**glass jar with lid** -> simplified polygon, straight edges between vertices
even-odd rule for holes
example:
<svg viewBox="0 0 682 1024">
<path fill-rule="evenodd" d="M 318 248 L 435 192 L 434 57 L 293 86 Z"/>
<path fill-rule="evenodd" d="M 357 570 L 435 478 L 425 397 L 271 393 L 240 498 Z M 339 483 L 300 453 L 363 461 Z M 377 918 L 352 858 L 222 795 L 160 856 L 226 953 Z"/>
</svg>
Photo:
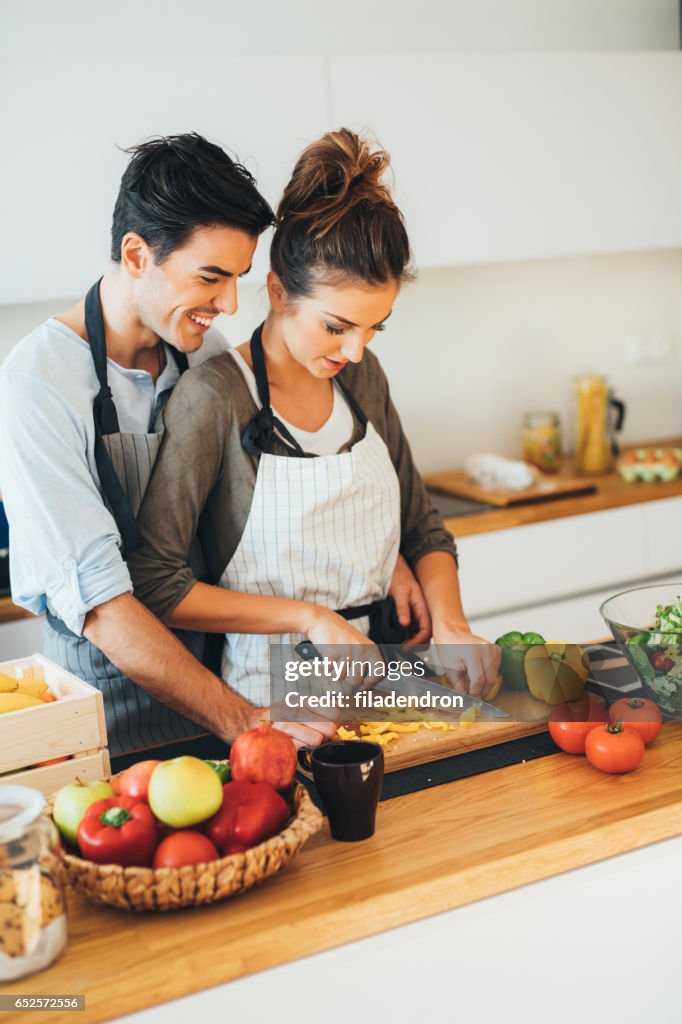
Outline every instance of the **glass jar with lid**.
<svg viewBox="0 0 682 1024">
<path fill-rule="evenodd" d="M 560 420 L 557 412 L 526 412 L 523 418 L 522 429 L 522 438 L 523 460 L 546 472 L 556 472 L 560 469 L 562 461 Z"/>
<path fill-rule="evenodd" d="M 45 968 L 57 958 L 67 943 L 67 928 L 64 895 L 61 883 L 57 832 L 51 820 L 44 815 L 45 797 L 37 790 L 22 786 L 0 785 L 0 982 L 12 981 Z"/>
</svg>

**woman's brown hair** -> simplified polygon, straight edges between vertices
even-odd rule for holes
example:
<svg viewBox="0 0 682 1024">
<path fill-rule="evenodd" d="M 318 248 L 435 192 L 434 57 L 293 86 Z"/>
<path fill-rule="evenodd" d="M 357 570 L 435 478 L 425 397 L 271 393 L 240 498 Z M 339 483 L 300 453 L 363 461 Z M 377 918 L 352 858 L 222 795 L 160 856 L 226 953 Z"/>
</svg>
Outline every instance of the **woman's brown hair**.
<svg viewBox="0 0 682 1024">
<path fill-rule="evenodd" d="M 382 178 L 390 163 L 389 154 L 345 128 L 329 133 L 307 147 L 300 156 L 278 207 L 275 230 L 271 246 L 271 265 L 291 298 L 310 295 L 314 286 L 322 280 L 329 283 L 347 279 L 376 284 L 409 279 L 410 247 L 402 216 Z"/>
</svg>

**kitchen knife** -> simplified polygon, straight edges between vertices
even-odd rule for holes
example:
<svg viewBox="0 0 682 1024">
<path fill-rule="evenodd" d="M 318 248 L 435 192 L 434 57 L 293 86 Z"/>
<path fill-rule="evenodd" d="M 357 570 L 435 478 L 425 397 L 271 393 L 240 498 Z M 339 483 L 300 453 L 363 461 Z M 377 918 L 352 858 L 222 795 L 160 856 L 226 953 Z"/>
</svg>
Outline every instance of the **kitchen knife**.
<svg viewBox="0 0 682 1024">
<path fill-rule="evenodd" d="M 424 709 L 438 715 L 438 720 L 451 720 L 458 721 L 462 713 L 475 706 L 477 720 L 499 720 L 509 718 L 508 713 L 483 700 L 461 692 L 450 689 L 439 684 L 420 677 L 402 675 L 398 681 L 381 680 L 370 688 L 381 693 L 395 693 L 420 697 L 430 695 L 436 707 Z M 304 660 L 312 660 L 322 657 L 316 647 L 308 641 L 301 641 L 293 650 Z M 462 707 L 439 709 L 440 701 L 445 694 L 455 695 L 462 698 Z M 372 707 L 361 709 L 371 713 Z"/>
</svg>

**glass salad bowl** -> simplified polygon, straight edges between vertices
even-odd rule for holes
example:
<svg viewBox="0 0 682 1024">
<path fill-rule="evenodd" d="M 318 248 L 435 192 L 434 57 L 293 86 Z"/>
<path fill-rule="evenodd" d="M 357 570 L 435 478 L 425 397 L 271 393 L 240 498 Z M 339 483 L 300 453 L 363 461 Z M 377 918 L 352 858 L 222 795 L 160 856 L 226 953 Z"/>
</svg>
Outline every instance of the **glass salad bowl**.
<svg viewBox="0 0 682 1024">
<path fill-rule="evenodd" d="M 635 670 L 647 695 L 658 704 L 661 711 L 672 717 L 682 719 L 682 581 L 668 584 L 661 584 L 628 590 L 611 597 L 601 605 L 600 611 L 628 660 Z"/>
</svg>

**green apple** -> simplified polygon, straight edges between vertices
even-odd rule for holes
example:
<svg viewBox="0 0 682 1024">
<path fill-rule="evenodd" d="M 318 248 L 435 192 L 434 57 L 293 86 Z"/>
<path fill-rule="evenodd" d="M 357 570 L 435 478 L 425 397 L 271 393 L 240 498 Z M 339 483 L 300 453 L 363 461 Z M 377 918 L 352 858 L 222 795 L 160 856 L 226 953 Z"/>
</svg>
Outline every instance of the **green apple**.
<svg viewBox="0 0 682 1024">
<path fill-rule="evenodd" d="M 198 823 L 212 816 L 222 806 L 223 788 L 219 776 L 211 766 L 197 757 L 186 755 L 164 761 L 155 768 L 150 778 L 148 789 L 148 802 L 155 816 L 162 822 L 175 828 L 184 828 Z"/>
<path fill-rule="evenodd" d="M 116 796 L 113 789 L 105 780 L 85 783 L 78 782 L 65 786 L 59 790 L 53 808 L 53 818 L 62 836 L 72 845 L 77 846 L 77 829 L 86 811 L 90 805 L 99 800 Z"/>
</svg>

